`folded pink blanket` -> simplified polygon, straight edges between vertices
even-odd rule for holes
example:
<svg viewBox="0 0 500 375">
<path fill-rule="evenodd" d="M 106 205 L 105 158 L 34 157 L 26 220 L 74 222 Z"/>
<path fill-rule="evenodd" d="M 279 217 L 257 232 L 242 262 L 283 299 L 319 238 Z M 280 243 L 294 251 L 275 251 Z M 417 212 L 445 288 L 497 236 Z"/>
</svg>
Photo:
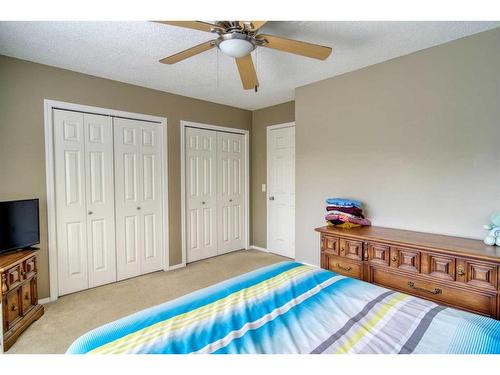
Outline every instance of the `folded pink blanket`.
<svg viewBox="0 0 500 375">
<path fill-rule="evenodd" d="M 326 220 L 333 221 L 337 221 L 348 222 L 365 226 L 370 226 L 371 224 L 370 220 L 366 219 L 359 218 L 352 215 L 346 216 L 348 215 L 342 214 L 327 214 L 325 218 Z"/>
<path fill-rule="evenodd" d="M 332 205 L 328 205 L 326 208 L 327 211 L 339 211 L 350 214 L 358 216 L 364 218 L 362 209 L 355 207 L 344 207 Z"/>
<path fill-rule="evenodd" d="M 359 218 L 363 219 L 366 218 L 362 215 L 357 215 L 348 213 L 341 211 L 335 210 L 331 210 L 333 211 L 328 211 L 327 214 L 342 215 L 352 218 Z"/>
</svg>

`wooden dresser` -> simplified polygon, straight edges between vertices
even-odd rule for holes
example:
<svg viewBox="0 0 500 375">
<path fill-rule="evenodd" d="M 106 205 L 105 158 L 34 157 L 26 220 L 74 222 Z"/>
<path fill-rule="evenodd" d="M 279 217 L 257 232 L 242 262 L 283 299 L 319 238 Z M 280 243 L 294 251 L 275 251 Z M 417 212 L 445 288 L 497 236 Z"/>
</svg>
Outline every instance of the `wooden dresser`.
<svg viewBox="0 0 500 375">
<path fill-rule="evenodd" d="M 348 229 L 343 229 L 332 227 L 315 228 L 321 234 L 321 267 L 338 273 L 409 294 L 432 300 L 438 303 L 500 319 L 499 269 L 500 263 L 500 247 L 484 245 L 483 241 L 448 236 L 377 227 L 363 227 Z"/>
<path fill-rule="evenodd" d="M 7 351 L 13 344 L 24 330 L 34 321 L 41 317 L 44 312 L 43 306 L 38 304 L 37 285 L 37 267 L 36 250 L 24 250 L 0 255 L 0 278 L 1 282 L 3 339 L 4 350 Z"/>
</svg>

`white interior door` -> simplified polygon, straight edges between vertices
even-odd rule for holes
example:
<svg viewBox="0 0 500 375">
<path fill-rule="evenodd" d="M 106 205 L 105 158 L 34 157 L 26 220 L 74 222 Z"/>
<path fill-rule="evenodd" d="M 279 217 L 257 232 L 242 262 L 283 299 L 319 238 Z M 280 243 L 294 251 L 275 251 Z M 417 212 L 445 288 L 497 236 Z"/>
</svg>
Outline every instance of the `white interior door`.
<svg viewBox="0 0 500 375">
<path fill-rule="evenodd" d="M 187 127 L 185 132 L 186 200 L 186 239 L 187 261 L 191 262 L 217 255 L 217 190 L 216 159 L 217 133 L 213 131 Z"/>
<path fill-rule="evenodd" d="M 161 136 L 160 125 L 143 121 L 119 118 L 114 118 L 115 172 L 116 232 L 117 260 L 117 278 L 121 280 L 161 269 L 162 229 L 163 224 L 162 215 L 162 209 Z"/>
<path fill-rule="evenodd" d="M 84 117 L 82 113 L 59 110 L 53 110 L 54 136 L 55 174 L 57 240 L 58 280 L 59 296 L 88 288 L 87 218 L 85 186 L 85 152 L 84 129 Z"/>
<path fill-rule="evenodd" d="M 295 143 L 295 126 L 271 128 L 268 131 L 267 148 L 268 170 L 268 238 L 267 249 L 271 252 L 276 253 L 291 258 L 295 258 Z"/>
<path fill-rule="evenodd" d="M 232 251 L 243 249 L 245 245 L 245 167 L 245 147 L 244 136 L 240 134 L 221 132 L 217 132 L 217 163 L 218 227 L 218 254 L 223 254 Z"/>
<path fill-rule="evenodd" d="M 114 173 L 113 150 L 113 136 L 112 117 L 90 114 L 84 114 L 85 156 L 85 181 L 87 216 L 88 278 L 88 287 L 93 287 L 116 281 L 115 217 L 114 202 Z"/>
</svg>

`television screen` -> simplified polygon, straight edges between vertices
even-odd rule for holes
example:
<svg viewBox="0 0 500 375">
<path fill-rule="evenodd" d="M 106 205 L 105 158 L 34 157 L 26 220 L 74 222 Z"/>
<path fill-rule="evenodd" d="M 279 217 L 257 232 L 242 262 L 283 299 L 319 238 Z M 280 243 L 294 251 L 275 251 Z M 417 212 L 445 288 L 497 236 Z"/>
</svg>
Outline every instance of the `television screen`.
<svg viewBox="0 0 500 375">
<path fill-rule="evenodd" d="M 25 200 L 0 202 L 0 253 L 12 250 L 25 248 L 39 243 L 39 203 L 38 199 Z"/>
</svg>

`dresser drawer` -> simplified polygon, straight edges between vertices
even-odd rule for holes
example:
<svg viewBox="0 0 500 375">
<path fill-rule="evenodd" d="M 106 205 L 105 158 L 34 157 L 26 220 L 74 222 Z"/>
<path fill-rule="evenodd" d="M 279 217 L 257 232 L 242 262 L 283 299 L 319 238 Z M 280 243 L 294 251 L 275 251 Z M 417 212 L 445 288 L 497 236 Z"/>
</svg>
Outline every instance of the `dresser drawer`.
<svg viewBox="0 0 500 375">
<path fill-rule="evenodd" d="M 34 306 L 36 306 L 37 302 L 33 288 L 36 281 L 32 279 L 32 280 L 29 281 L 23 284 L 21 288 L 21 296 L 22 314 L 23 316 L 27 314 Z"/>
<path fill-rule="evenodd" d="M 409 249 L 397 247 L 391 247 L 390 266 L 398 269 L 411 272 L 418 273 L 420 272 L 420 265 L 421 253 L 419 250 Z"/>
<path fill-rule="evenodd" d="M 335 255 L 339 255 L 339 238 L 325 235 L 322 235 L 322 251 L 326 252 L 326 253 Z"/>
<path fill-rule="evenodd" d="M 36 260 L 36 256 L 34 256 L 30 258 L 23 262 L 22 268 L 23 274 L 23 278 L 26 279 L 30 278 L 35 275 L 37 271 Z"/>
<path fill-rule="evenodd" d="M 368 258 L 371 264 L 372 263 L 389 266 L 390 262 L 390 248 L 388 245 L 376 243 L 371 243 L 371 241 L 368 245 Z"/>
<path fill-rule="evenodd" d="M 22 267 L 20 263 L 19 265 L 18 265 L 7 270 L 5 274 L 6 279 L 7 291 L 13 290 L 14 289 L 21 284 L 22 280 L 23 280 L 22 275 Z"/>
<path fill-rule="evenodd" d="M 363 243 L 364 242 L 347 239 L 340 239 L 340 256 L 356 260 L 360 260 L 362 259 L 363 249 Z"/>
<path fill-rule="evenodd" d="M 358 262 L 349 260 L 343 257 L 333 256 L 327 256 L 326 261 L 326 268 L 334 272 L 342 275 L 359 279 L 362 279 L 363 271 L 363 266 L 362 262 Z"/>
<path fill-rule="evenodd" d="M 450 281 L 455 281 L 456 267 L 456 261 L 455 257 L 442 254 L 426 253 L 422 253 L 421 264 L 421 272 L 440 279 Z"/>
<path fill-rule="evenodd" d="M 483 293 L 470 291 L 464 288 L 454 287 L 448 284 L 427 280 L 417 277 L 403 276 L 389 272 L 383 269 L 379 269 L 375 267 L 371 267 L 371 282 L 383 286 L 437 302 L 492 317 L 496 317 L 496 295 L 491 293 Z"/>
<path fill-rule="evenodd" d="M 21 289 L 20 288 L 7 294 L 4 303 L 5 303 L 4 310 L 5 327 L 8 331 L 10 329 L 18 322 L 21 317 L 21 306 L 20 293 Z"/>
<path fill-rule="evenodd" d="M 467 259 L 458 259 L 456 267 L 456 278 L 458 282 L 461 282 L 472 287 L 493 291 L 497 290 L 498 286 L 498 266 L 493 263 L 478 261 Z"/>
</svg>

